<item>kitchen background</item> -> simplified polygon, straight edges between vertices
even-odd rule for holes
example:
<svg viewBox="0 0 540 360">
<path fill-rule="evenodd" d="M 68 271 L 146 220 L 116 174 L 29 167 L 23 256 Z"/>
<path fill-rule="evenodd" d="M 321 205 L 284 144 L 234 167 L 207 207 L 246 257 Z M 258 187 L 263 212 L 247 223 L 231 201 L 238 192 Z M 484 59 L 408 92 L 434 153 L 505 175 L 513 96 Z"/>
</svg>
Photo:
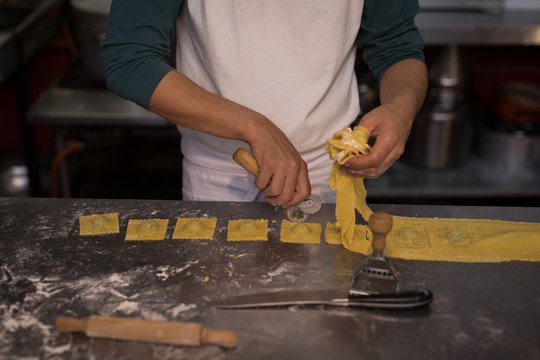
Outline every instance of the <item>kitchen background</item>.
<svg viewBox="0 0 540 360">
<path fill-rule="evenodd" d="M 162 119 L 108 92 L 105 88 L 99 62 L 99 42 L 102 38 L 110 0 L 0 0 L 0 196 L 58 196 L 92 198 L 180 199 L 181 173 L 180 137 L 175 128 Z M 392 203 L 540 206 L 540 1 L 534 0 L 420 0 L 421 11 L 417 18 L 417 24 L 426 42 L 426 53 L 430 74 L 428 98 L 414 125 L 405 154 L 389 171 L 376 180 L 366 181 L 369 202 Z M 364 112 L 377 105 L 377 87 L 362 62 L 358 60 L 357 71 Z"/>
</svg>

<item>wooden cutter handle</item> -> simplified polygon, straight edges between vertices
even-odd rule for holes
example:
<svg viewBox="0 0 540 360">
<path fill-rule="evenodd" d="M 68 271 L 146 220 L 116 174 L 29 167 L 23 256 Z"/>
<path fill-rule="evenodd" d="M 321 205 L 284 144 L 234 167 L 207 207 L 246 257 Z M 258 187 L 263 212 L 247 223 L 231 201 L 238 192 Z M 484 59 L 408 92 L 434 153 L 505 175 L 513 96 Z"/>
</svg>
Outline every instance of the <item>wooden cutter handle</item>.
<svg viewBox="0 0 540 360">
<path fill-rule="evenodd" d="M 383 256 L 383 253 L 386 246 L 386 238 L 387 234 L 391 231 L 393 223 L 392 217 L 388 213 L 384 212 L 376 212 L 371 215 L 368 221 L 368 228 L 372 231 L 373 235 L 372 245 L 373 249 L 373 254 L 376 256 Z"/>
<path fill-rule="evenodd" d="M 233 160 L 254 176 L 257 176 L 259 173 L 259 168 L 255 158 L 253 156 L 247 149 L 243 148 L 238 148 L 233 155 Z"/>
<path fill-rule="evenodd" d="M 237 334 L 233 331 L 216 331 L 206 328 L 199 323 L 177 322 L 155 321 L 117 317 L 92 316 L 82 319 L 66 316 L 59 316 L 56 321 L 56 328 L 58 332 L 82 332 L 91 337 L 139 341 L 191 346 L 199 346 L 203 344 L 214 344 L 226 348 L 234 348 L 237 344 Z"/>
</svg>

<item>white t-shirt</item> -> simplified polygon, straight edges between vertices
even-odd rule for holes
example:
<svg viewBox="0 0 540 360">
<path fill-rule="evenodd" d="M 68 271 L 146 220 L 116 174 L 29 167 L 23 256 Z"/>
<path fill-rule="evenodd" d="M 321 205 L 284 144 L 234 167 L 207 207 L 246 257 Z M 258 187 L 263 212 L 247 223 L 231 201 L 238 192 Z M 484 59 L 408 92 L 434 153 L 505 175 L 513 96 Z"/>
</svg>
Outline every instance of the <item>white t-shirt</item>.
<svg viewBox="0 0 540 360">
<path fill-rule="evenodd" d="M 340 130 L 354 121 L 360 110 L 354 69 L 356 50 L 355 40 L 360 27 L 363 5 L 363 0 L 187 0 L 177 23 L 177 68 L 203 88 L 254 110 L 266 116 L 284 131 L 307 163 L 324 155 L 324 145 L 334 132 Z M 180 127 L 183 153 L 192 162 L 201 166 L 227 172 L 246 172 L 231 160 L 234 150 L 245 144 Z"/>
</svg>

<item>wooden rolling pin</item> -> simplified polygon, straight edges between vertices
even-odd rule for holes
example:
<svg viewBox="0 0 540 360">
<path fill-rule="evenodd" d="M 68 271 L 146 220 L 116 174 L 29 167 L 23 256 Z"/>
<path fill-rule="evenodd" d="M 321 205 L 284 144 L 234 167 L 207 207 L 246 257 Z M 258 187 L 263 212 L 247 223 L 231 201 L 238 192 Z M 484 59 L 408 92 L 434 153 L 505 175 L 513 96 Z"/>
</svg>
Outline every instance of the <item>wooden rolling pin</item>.
<svg viewBox="0 0 540 360">
<path fill-rule="evenodd" d="M 78 318 L 67 316 L 59 316 L 56 321 L 56 330 L 61 333 L 68 332 L 81 332 L 91 337 L 161 343 L 178 345 L 193 346 L 199 346 L 205 344 L 212 344 L 227 348 L 234 348 L 237 344 L 237 334 L 233 331 L 214 331 L 207 328 L 198 323 L 155 321 L 117 317 L 91 316 L 84 318 Z"/>
</svg>

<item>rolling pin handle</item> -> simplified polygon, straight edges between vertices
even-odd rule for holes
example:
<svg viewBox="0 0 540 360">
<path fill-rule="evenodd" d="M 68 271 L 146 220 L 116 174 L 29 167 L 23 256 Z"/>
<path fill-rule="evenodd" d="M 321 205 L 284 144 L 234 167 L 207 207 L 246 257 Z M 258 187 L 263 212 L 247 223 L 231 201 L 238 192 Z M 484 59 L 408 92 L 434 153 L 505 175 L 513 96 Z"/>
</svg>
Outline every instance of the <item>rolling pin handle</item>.
<svg viewBox="0 0 540 360">
<path fill-rule="evenodd" d="M 253 156 L 247 149 L 243 148 L 238 148 L 233 155 L 233 160 L 241 166 L 251 174 L 258 177 L 259 172 L 259 168 L 256 160 Z"/>
<path fill-rule="evenodd" d="M 392 217 L 388 213 L 384 212 L 376 212 L 371 215 L 368 221 L 368 228 L 372 231 L 373 235 L 372 245 L 373 249 L 373 255 L 375 256 L 382 257 L 386 246 L 386 238 L 387 234 L 391 231 L 393 223 Z"/>
<path fill-rule="evenodd" d="M 211 330 L 205 327 L 202 327 L 201 332 L 201 344 L 211 344 L 226 348 L 233 348 L 237 346 L 237 341 L 238 341 L 236 333 L 233 331 L 217 331 Z"/>
<path fill-rule="evenodd" d="M 85 332 L 87 328 L 87 318 L 82 319 L 74 317 L 61 315 L 56 320 L 55 325 L 56 329 L 59 333 L 70 332 Z"/>
</svg>

